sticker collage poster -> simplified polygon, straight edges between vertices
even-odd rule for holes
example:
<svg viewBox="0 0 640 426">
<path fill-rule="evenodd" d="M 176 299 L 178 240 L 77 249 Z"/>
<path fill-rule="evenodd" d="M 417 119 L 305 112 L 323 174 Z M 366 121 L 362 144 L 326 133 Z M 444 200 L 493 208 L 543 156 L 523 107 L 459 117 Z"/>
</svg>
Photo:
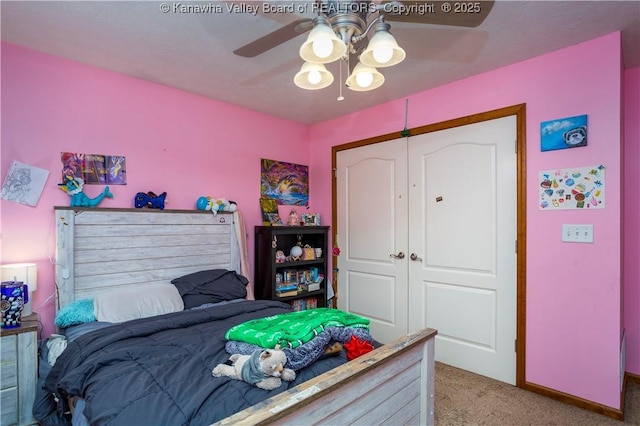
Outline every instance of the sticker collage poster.
<svg viewBox="0 0 640 426">
<path fill-rule="evenodd" d="M 597 209 L 605 208 L 605 168 L 602 164 L 598 166 L 567 169 L 559 169 L 539 172 L 539 210 Z"/>
</svg>

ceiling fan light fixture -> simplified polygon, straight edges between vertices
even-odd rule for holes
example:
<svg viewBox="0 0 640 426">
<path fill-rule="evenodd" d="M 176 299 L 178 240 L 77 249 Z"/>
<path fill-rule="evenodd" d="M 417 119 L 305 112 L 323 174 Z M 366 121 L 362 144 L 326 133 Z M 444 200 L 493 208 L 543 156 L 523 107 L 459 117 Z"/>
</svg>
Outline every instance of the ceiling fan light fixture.
<svg viewBox="0 0 640 426">
<path fill-rule="evenodd" d="M 311 31 L 307 39 L 300 48 L 299 53 L 300 57 L 307 62 L 321 64 L 333 62 L 339 59 L 345 55 L 347 47 L 345 43 L 339 38 L 333 30 L 329 21 L 326 17 L 321 16 L 314 18 L 314 27 Z"/>
<path fill-rule="evenodd" d="M 377 28 L 367 47 L 360 56 L 360 61 L 364 64 L 373 67 L 387 67 L 395 65 L 403 61 L 406 56 L 406 52 L 398 44 L 394 37 L 388 31 L 389 25 L 383 22 L 377 25 L 384 25 Z"/>
<path fill-rule="evenodd" d="M 385 79 L 383 75 L 373 67 L 367 66 L 361 62 L 356 65 L 351 74 L 347 79 L 346 84 L 349 89 L 356 91 L 366 91 L 373 90 L 379 87 L 384 83 Z"/>
<path fill-rule="evenodd" d="M 316 90 L 324 88 L 332 84 L 334 78 L 332 74 L 327 70 L 323 64 L 318 64 L 305 62 L 298 73 L 294 76 L 294 83 L 300 88 L 308 90 Z"/>
</svg>

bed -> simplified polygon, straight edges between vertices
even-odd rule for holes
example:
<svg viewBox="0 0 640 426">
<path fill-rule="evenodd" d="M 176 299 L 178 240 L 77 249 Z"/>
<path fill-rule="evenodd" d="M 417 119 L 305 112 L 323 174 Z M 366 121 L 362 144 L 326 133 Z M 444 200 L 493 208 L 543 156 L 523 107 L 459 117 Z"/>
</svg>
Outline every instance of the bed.
<svg viewBox="0 0 640 426">
<path fill-rule="evenodd" d="M 43 424 L 140 424 L 295 424 L 433 424 L 435 329 L 419 330 L 349 361 L 344 350 L 332 356 L 325 354 L 296 370 L 296 379 L 270 392 L 237 380 L 213 377 L 210 370 L 230 357 L 225 346 L 225 333 L 230 327 L 250 320 L 290 313 L 291 307 L 277 301 L 251 300 L 251 291 L 245 298 L 230 297 L 226 300 L 189 307 L 170 312 L 101 326 L 101 321 L 89 322 L 67 330 L 85 327 L 92 330 L 68 337 L 66 347 L 48 371 L 41 371 L 40 388 L 33 414 Z M 135 209 L 87 209 L 56 207 L 56 286 L 59 311 L 88 299 L 98 300 L 123 292 L 152 288 L 180 277 L 199 276 L 203 271 L 224 270 L 233 276 L 251 277 L 245 257 L 244 233 L 238 213 L 213 215 L 209 212 Z"/>
</svg>

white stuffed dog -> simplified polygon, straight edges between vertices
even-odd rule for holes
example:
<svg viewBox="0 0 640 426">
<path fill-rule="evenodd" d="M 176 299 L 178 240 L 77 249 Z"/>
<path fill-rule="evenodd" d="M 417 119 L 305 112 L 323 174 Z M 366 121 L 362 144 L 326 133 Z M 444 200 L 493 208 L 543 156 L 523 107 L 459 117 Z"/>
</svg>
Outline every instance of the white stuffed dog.
<svg viewBox="0 0 640 426">
<path fill-rule="evenodd" d="M 296 375 L 295 371 L 284 367 L 287 361 L 286 354 L 277 347 L 276 349 L 255 350 L 251 355 L 232 354 L 229 359 L 233 365 L 219 364 L 212 370 L 213 377 L 227 377 L 238 380 L 244 381 L 262 389 L 269 390 L 275 389 L 281 385 L 281 380 L 290 381 L 295 380 Z"/>
</svg>

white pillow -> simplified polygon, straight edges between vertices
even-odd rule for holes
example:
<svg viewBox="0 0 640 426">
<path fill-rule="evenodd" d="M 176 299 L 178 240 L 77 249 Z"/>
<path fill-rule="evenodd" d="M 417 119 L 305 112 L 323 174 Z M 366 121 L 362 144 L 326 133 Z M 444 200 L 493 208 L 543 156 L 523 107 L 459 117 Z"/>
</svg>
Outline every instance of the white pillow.
<svg viewBox="0 0 640 426">
<path fill-rule="evenodd" d="M 164 284 L 156 284 L 140 285 L 135 287 L 99 294 L 94 297 L 94 313 L 97 321 L 103 321 L 117 323 L 139 318 L 144 318 L 152 316 L 181 311 L 184 309 L 184 303 L 176 287 L 170 283 Z"/>
</svg>

